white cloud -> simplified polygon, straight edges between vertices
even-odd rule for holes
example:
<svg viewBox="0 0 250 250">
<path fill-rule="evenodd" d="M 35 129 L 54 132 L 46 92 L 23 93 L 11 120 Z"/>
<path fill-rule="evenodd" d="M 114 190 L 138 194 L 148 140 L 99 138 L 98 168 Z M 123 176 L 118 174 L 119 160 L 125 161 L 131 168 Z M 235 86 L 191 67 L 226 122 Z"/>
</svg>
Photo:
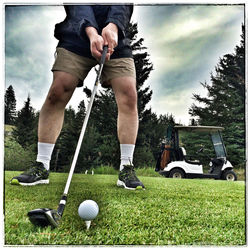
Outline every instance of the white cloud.
<svg viewBox="0 0 250 250">
<path fill-rule="evenodd" d="M 180 8 L 180 11 L 176 11 L 176 14 L 170 20 L 166 15 L 166 19 L 161 26 L 156 27 L 152 24 L 149 28 L 152 32 L 152 36 L 150 36 L 146 39 L 150 39 L 152 46 L 158 46 L 159 43 L 165 46 L 167 42 L 168 43 L 177 42 L 175 41 L 189 39 L 193 37 L 201 36 L 210 34 L 216 34 L 221 31 L 221 28 L 228 22 L 239 15 L 242 15 L 243 7 L 229 6 L 231 5 L 217 6 L 204 5 L 202 6 L 195 6 L 184 8 Z"/>
<path fill-rule="evenodd" d="M 153 108 L 153 111 L 157 113 L 158 115 L 163 114 L 168 114 L 166 113 L 172 114 L 174 115 L 176 122 L 180 122 L 185 124 L 188 125 L 189 121 L 188 109 L 191 105 L 192 104 L 191 93 L 186 91 L 180 91 L 182 90 L 179 91 L 167 96 L 162 96 L 155 98 L 152 99 L 152 106 L 158 108 Z"/>
<path fill-rule="evenodd" d="M 40 109 L 48 90 L 52 80 L 51 68 L 54 61 L 54 54 L 57 43 L 57 41 L 54 37 L 54 28 L 55 24 L 62 21 L 65 16 L 64 8 L 61 6 L 32 6 L 34 7 L 26 6 L 27 7 L 20 6 L 16 7 L 10 7 L 9 11 L 13 11 L 11 16 L 6 22 L 6 47 L 7 51 L 5 59 L 6 69 L 6 79 L 5 83 L 6 89 L 11 83 L 13 86 L 16 94 L 17 104 L 17 109 L 21 108 L 29 92 L 31 95 L 31 101 L 36 110 Z"/>
<path fill-rule="evenodd" d="M 180 118 L 187 123 L 189 119 L 188 109 L 193 102 L 191 93 L 204 94 L 204 90 L 200 86 L 199 82 L 209 81 L 211 73 L 221 57 L 227 53 L 232 53 L 236 45 L 240 42 L 241 28 L 241 24 L 244 20 L 244 6 L 228 5 L 181 5 L 177 6 L 173 5 L 165 5 L 167 6 L 143 7 L 139 6 L 136 10 L 134 18 L 138 20 L 139 36 L 144 38 L 150 54 L 150 58 L 154 65 L 154 71 L 152 71 L 148 80 L 153 90 L 152 106 L 155 112 L 162 114 L 169 112 L 174 114 L 178 122 Z"/>
</svg>

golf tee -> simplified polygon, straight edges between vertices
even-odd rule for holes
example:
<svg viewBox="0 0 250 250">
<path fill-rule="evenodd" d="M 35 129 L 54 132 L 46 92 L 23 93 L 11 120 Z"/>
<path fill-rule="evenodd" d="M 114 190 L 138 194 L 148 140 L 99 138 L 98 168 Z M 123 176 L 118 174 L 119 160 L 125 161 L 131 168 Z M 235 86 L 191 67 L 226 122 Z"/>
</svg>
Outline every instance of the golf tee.
<svg viewBox="0 0 250 250">
<path fill-rule="evenodd" d="M 86 227 L 88 231 L 89 227 L 90 229 L 91 221 L 85 221 Z"/>
</svg>

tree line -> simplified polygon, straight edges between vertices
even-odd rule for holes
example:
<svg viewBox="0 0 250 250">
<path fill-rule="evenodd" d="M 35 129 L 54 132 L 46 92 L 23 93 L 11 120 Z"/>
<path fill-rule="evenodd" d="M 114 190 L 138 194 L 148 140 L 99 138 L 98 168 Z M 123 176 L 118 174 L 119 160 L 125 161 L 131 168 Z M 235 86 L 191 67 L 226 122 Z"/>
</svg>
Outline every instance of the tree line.
<svg viewBox="0 0 250 250">
<path fill-rule="evenodd" d="M 230 160 L 236 167 L 245 161 L 245 43 L 244 26 L 242 26 L 241 44 L 236 46 L 234 53 L 225 55 L 215 68 L 215 74 L 211 74 L 211 83 L 201 83 L 203 87 L 207 89 L 207 97 L 202 97 L 197 94 L 193 94 L 194 103 L 188 111 L 192 118 L 189 125 L 212 125 L 225 127 L 223 135 Z M 138 99 L 139 128 L 133 165 L 141 167 L 154 167 L 160 150 L 160 144 L 165 139 L 167 126 L 176 124 L 173 114 L 161 115 L 157 116 L 148 105 L 151 100 L 153 93 L 149 85 L 144 85 L 154 67 L 147 50 L 143 45 L 144 38 L 138 38 L 137 24 L 130 24 L 129 29 L 132 50 L 136 68 Z M 102 165 L 112 166 L 117 169 L 119 168 L 120 155 L 116 124 L 117 110 L 114 94 L 110 89 L 102 89 L 96 96 L 87 129 L 76 166 L 76 171 L 82 171 Z M 22 147 L 36 152 L 37 142 L 37 127 L 39 114 L 31 105 L 31 97 L 28 96 L 22 109 L 17 112 L 15 94 L 12 84 L 7 89 L 5 95 L 5 124 L 14 125 L 12 137 Z M 75 111 L 71 106 L 66 108 L 63 128 L 55 146 L 51 163 L 51 170 L 58 171 L 68 171 L 68 167 L 72 160 L 86 111 L 86 103 L 82 100 Z M 201 143 L 199 138 L 192 136 L 184 137 L 182 143 L 187 146 Z M 85 86 L 84 92 L 89 100 L 92 91 Z"/>
</svg>

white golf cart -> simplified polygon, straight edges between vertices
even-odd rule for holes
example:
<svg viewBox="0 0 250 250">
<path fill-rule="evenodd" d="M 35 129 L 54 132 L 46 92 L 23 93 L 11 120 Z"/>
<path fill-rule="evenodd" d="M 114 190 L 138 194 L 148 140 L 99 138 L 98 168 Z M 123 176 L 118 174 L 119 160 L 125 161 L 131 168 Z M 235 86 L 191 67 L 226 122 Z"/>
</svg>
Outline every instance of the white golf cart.
<svg viewBox="0 0 250 250">
<path fill-rule="evenodd" d="M 168 128 L 166 142 L 162 144 L 161 152 L 158 159 L 155 171 L 162 175 L 166 177 L 173 178 L 209 178 L 226 180 L 231 181 L 237 181 L 237 175 L 233 170 L 233 166 L 227 159 L 226 149 L 222 139 L 221 132 L 224 128 L 220 127 L 210 126 L 170 126 Z M 199 160 L 194 160 L 187 156 L 185 148 L 179 146 L 179 131 L 190 132 L 199 132 L 205 133 L 210 135 L 216 157 L 211 159 L 209 164 L 210 169 L 207 174 L 203 172 L 203 166 Z M 201 153 L 204 149 L 202 146 L 197 152 L 197 154 Z"/>
</svg>

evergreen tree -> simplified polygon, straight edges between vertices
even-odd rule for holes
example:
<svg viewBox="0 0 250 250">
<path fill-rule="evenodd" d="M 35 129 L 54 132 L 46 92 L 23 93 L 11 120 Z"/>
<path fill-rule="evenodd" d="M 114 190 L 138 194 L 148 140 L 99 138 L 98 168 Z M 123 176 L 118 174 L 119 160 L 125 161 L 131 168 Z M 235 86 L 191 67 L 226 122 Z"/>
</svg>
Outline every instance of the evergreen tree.
<svg viewBox="0 0 250 250">
<path fill-rule="evenodd" d="M 95 125 L 91 124 L 90 120 L 89 120 L 83 140 L 80 152 L 79 153 L 78 160 L 76 166 L 76 171 L 81 172 L 82 172 L 96 166 L 97 165 L 99 165 L 99 160 L 98 147 L 97 147 L 100 136 L 99 132 L 97 130 Z M 86 110 L 84 101 L 85 100 L 81 101 L 78 107 L 78 111 L 76 114 L 75 125 L 76 131 L 80 131 L 78 133 L 78 137 L 82 128 L 84 119 L 86 114 Z"/>
<path fill-rule="evenodd" d="M 61 171 L 69 168 L 69 165 L 73 155 L 77 141 L 77 137 L 79 133 L 76 129 L 75 126 L 75 111 L 70 105 L 69 107 L 65 109 L 64 116 L 64 124 L 54 149 L 55 154 L 53 157 L 51 167 L 54 168 L 54 164 L 56 167 L 56 171 Z"/>
<path fill-rule="evenodd" d="M 28 95 L 27 99 L 24 104 L 24 107 L 19 111 L 18 112 L 17 117 L 15 123 L 15 127 L 13 130 L 13 136 L 18 143 L 22 146 L 24 147 L 28 147 L 36 143 L 36 136 L 35 132 L 36 126 L 36 118 L 34 110 L 30 102 L 30 96 Z"/>
<path fill-rule="evenodd" d="M 194 117 L 198 117 L 198 123 L 201 125 L 215 125 L 225 127 L 225 132 L 223 133 L 230 160 L 233 164 L 237 165 L 245 160 L 245 39 L 244 24 L 242 28 L 241 42 L 239 46 L 236 46 L 234 53 L 225 55 L 224 57 L 220 59 L 218 64 L 215 69 L 215 74 L 211 74 L 211 84 L 201 83 L 203 87 L 207 89 L 208 93 L 207 97 L 202 97 L 198 94 L 194 94 L 194 100 L 203 105 L 201 106 L 193 104 L 188 112 Z"/>
<path fill-rule="evenodd" d="M 78 107 L 77 114 L 71 106 L 65 109 L 64 120 L 64 124 L 62 130 L 55 146 L 53 157 L 51 163 L 51 168 L 55 171 L 68 171 L 73 159 L 79 138 L 86 112 L 84 101 L 81 101 Z M 96 147 L 97 143 L 97 139 L 100 137 L 98 131 L 97 133 L 96 128 L 89 123 L 86 130 L 78 157 L 76 165 L 75 172 L 81 172 L 94 166 L 98 160 L 98 151 Z"/>
<path fill-rule="evenodd" d="M 13 88 L 11 84 L 7 89 L 5 93 L 5 124 L 14 125 L 15 120 L 16 116 L 16 102 L 15 93 Z"/>
<path fill-rule="evenodd" d="M 78 109 L 75 117 L 76 119 L 76 123 L 75 121 L 77 129 L 78 131 L 79 129 L 79 132 L 82 127 L 84 119 L 86 112 L 86 110 L 84 100 L 82 100 L 78 106 Z"/>
<path fill-rule="evenodd" d="M 81 148 L 76 166 L 76 171 L 78 172 L 82 172 L 101 165 L 102 162 L 100 161 L 98 145 L 99 145 L 98 140 L 100 139 L 100 135 L 99 132 L 96 127 L 91 124 L 89 124 L 86 130 L 86 131 Z"/>
<path fill-rule="evenodd" d="M 90 118 L 90 122 L 91 126 L 95 126 L 100 135 L 99 139 L 96 146 L 98 149 L 100 159 L 103 165 L 112 165 L 119 166 L 120 156 L 119 154 L 120 150 L 119 143 L 117 135 L 117 117 L 118 113 L 114 95 L 110 89 L 108 89 L 103 91 L 97 95 L 93 106 L 92 113 Z"/>
</svg>

